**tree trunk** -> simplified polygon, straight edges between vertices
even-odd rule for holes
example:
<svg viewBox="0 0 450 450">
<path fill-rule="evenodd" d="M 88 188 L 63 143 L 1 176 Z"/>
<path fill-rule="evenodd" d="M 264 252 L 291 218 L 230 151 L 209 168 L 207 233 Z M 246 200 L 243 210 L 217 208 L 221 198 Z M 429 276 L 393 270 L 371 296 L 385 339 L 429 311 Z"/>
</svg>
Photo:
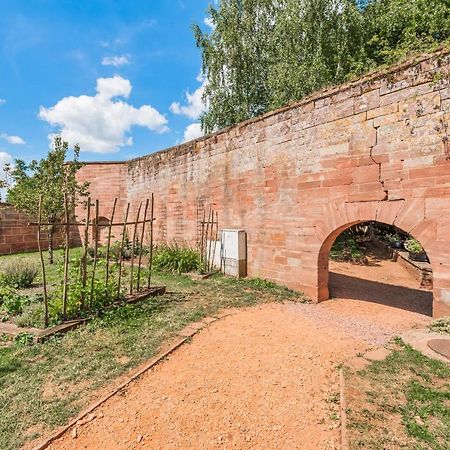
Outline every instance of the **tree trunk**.
<svg viewBox="0 0 450 450">
<path fill-rule="evenodd" d="M 49 264 L 53 264 L 54 263 L 53 252 L 53 237 L 54 227 L 49 225 L 47 233 L 48 239 L 48 258 Z"/>
</svg>

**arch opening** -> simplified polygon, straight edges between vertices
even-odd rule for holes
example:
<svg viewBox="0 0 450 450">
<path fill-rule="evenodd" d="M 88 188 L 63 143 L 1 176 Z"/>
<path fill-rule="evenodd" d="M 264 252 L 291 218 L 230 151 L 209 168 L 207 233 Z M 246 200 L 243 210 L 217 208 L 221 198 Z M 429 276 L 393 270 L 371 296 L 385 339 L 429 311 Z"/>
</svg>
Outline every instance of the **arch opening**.
<svg viewBox="0 0 450 450">
<path fill-rule="evenodd" d="M 431 316 L 433 312 L 433 280 L 431 264 L 425 249 L 412 235 L 392 225 L 376 221 L 356 221 L 338 228 L 327 237 L 322 245 L 319 255 L 318 274 L 319 302 L 333 298 L 342 298 L 382 304 Z"/>
<path fill-rule="evenodd" d="M 95 243 L 95 239 L 100 244 L 106 239 L 107 235 L 108 228 L 111 221 L 107 218 L 102 216 L 98 216 L 98 221 L 95 219 L 92 220 L 93 227 L 92 228 L 92 239 Z"/>
</svg>

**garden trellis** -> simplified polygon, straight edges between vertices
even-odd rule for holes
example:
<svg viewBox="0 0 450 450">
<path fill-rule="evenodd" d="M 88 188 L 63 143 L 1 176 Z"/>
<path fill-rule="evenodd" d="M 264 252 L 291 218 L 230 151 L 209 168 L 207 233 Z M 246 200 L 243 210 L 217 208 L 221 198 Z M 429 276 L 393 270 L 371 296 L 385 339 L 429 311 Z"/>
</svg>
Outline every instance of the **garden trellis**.
<svg viewBox="0 0 450 450">
<path fill-rule="evenodd" d="M 218 212 L 213 210 L 210 206 L 207 213 L 204 208 L 202 214 L 202 220 L 200 220 L 200 231 L 199 250 L 201 257 L 202 269 L 206 272 L 210 272 L 213 270 L 217 243 L 219 235 L 219 225 Z M 197 209 L 197 217 L 201 217 L 201 213 Z"/>
<path fill-rule="evenodd" d="M 152 259 L 153 255 L 154 210 L 154 194 L 137 205 L 136 214 L 134 220 L 130 220 L 130 202 L 126 205 L 124 217 L 122 222 L 115 222 L 118 198 L 114 199 L 110 217 L 106 225 L 107 229 L 104 281 L 106 288 L 117 281 L 117 289 L 115 293 L 115 300 L 119 301 L 124 290 L 122 285 L 125 262 L 124 251 L 128 241 L 128 234 L 131 229 L 132 235 L 129 284 L 126 289 L 128 296 L 145 294 L 147 290 L 151 294 Z M 79 272 L 77 276 L 81 282 L 80 305 L 80 313 L 84 313 L 93 307 L 94 288 L 99 260 L 100 223 L 99 219 L 100 203 L 97 199 L 94 204 L 88 197 L 85 210 L 85 218 L 77 222 L 69 200 L 65 195 L 64 200 L 64 221 L 56 224 L 64 228 L 64 248 L 62 294 L 62 317 L 63 321 L 67 320 L 67 301 L 70 290 L 69 276 L 71 232 L 74 227 L 84 231 L 82 241 L 83 250 L 79 263 Z M 38 221 L 29 224 L 37 226 L 38 249 L 40 256 L 43 286 L 44 308 L 44 324 L 46 328 L 49 324 L 49 294 L 42 245 L 42 228 L 55 225 L 42 221 L 42 208 L 44 195 L 39 197 L 39 208 Z M 112 275 L 111 248 L 112 230 L 118 227 L 122 230 L 117 260 L 114 265 L 118 269 L 116 280 Z M 143 250 L 146 232 L 148 241 L 148 252 L 144 261 Z M 89 250 L 93 249 L 91 274 L 88 270 L 88 262 Z M 143 267 L 146 261 L 146 282 L 142 284 Z M 91 210 L 94 205 L 94 213 L 92 218 Z"/>
</svg>

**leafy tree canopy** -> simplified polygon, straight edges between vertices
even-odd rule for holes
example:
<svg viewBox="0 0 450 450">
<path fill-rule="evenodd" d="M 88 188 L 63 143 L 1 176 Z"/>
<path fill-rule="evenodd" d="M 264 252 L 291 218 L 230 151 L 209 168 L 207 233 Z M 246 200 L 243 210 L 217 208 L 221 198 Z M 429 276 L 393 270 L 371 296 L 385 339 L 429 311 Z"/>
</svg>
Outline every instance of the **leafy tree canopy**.
<svg viewBox="0 0 450 450">
<path fill-rule="evenodd" d="M 73 211 L 80 199 L 88 195 L 88 183 L 79 183 L 76 179 L 76 173 L 83 166 L 79 161 L 80 148 L 75 146 L 73 159 L 70 163 L 66 162 L 68 151 L 68 143 L 63 141 L 59 135 L 54 140 L 53 149 L 49 151 L 47 157 L 39 161 L 34 160 L 27 164 L 22 160 L 16 159 L 13 166 L 4 168 L 12 182 L 8 189 L 7 196 L 7 201 L 20 210 L 33 215 L 37 215 L 39 208 L 39 197 L 43 195 L 42 210 L 42 220 L 52 225 L 47 227 L 49 242 L 49 260 L 53 263 L 53 246 L 52 241 L 55 225 L 64 218 L 64 197 L 66 193 Z"/>
<path fill-rule="evenodd" d="M 299 99 L 323 87 L 340 83 L 381 65 L 390 64 L 416 51 L 429 49 L 450 38 L 450 0 L 220 0 L 218 7 L 210 6 L 208 11 L 213 25 L 211 32 L 204 32 L 198 25 L 194 25 L 194 33 L 203 57 L 203 71 L 207 79 L 204 99 L 209 109 L 201 118 L 204 131 L 209 132 L 228 126 Z"/>
</svg>

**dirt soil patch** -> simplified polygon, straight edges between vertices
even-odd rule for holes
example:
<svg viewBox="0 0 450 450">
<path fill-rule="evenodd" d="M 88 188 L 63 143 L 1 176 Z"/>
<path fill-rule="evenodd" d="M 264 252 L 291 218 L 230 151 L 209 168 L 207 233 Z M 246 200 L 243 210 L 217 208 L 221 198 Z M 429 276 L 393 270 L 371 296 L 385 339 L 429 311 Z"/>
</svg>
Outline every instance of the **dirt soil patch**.
<svg viewBox="0 0 450 450">
<path fill-rule="evenodd" d="M 135 449 L 144 448 L 173 449 L 178 448 L 335 449 L 340 448 L 339 413 L 339 364 L 366 350 L 382 345 L 399 333 L 414 326 L 427 326 L 429 318 L 414 313 L 372 303 L 344 300 L 334 300 L 317 305 L 290 303 L 259 306 L 240 311 L 211 325 L 194 337 L 191 344 L 181 347 L 162 363 L 145 374 L 120 395 L 116 395 L 96 410 L 92 420 L 68 431 L 62 438 L 51 445 L 50 449 Z"/>
<path fill-rule="evenodd" d="M 416 279 L 400 264 L 378 254 L 368 254 L 368 265 L 343 262 L 330 261 L 330 279 L 329 283 L 330 295 L 337 298 L 343 298 L 351 300 L 359 300 L 391 306 L 431 316 L 432 312 L 433 295 L 431 291 L 420 287 L 420 282 Z"/>
</svg>

